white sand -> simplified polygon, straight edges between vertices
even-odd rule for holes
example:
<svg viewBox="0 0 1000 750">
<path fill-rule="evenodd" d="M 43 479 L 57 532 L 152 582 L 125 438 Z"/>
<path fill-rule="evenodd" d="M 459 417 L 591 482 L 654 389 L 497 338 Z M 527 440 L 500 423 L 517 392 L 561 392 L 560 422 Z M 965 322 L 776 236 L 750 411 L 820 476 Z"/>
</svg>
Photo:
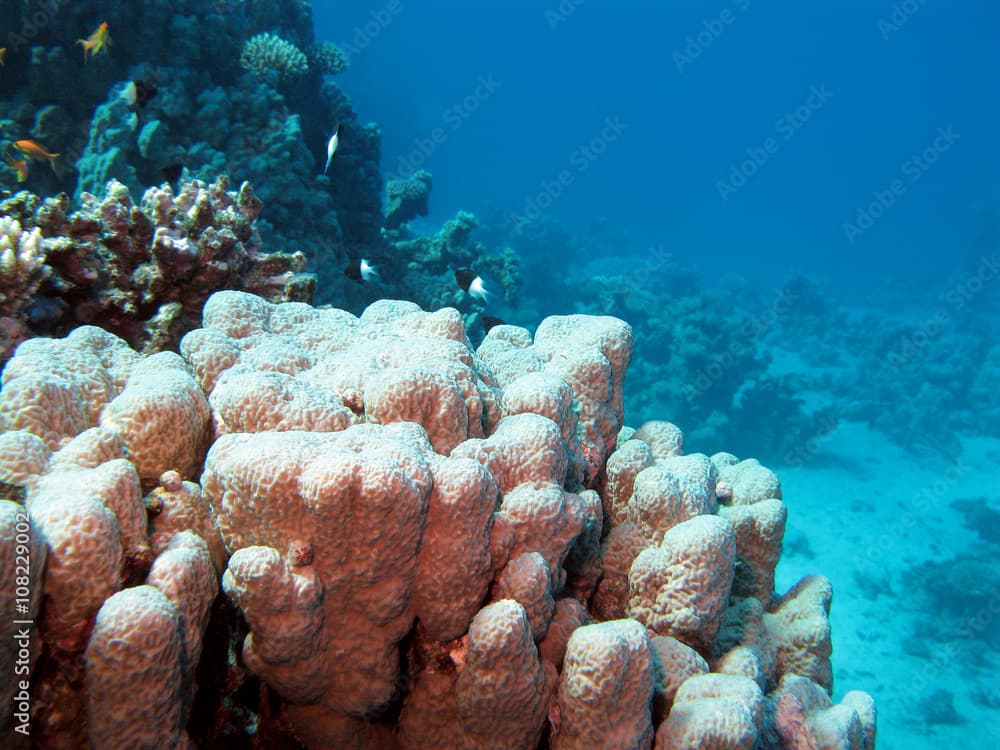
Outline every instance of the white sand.
<svg viewBox="0 0 1000 750">
<path fill-rule="evenodd" d="M 964 528 L 962 516 L 949 505 L 955 498 L 1000 494 L 1000 439 L 965 440 L 963 458 L 950 468 L 944 460 L 918 460 L 863 424 L 844 424 L 823 439 L 811 461 L 800 467 L 773 466 L 781 480 L 789 517 L 785 539 L 786 551 L 778 568 L 777 589 L 784 592 L 803 575 L 819 572 L 831 579 L 835 591 L 831 614 L 834 646 L 835 700 L 851 689 L 863 689 L 874 696 L 879 713 L 877 748 L 881 750 L 921 750 L 925 748 L 1000 748 L 1000 711 L 976 703 L 971 696 L 984 689 L 1000 700 L 1000 655 L 976 644 L 946 643 L 921 636 L 920 623 L 933 616 L 917 593 L 907 590 L 901 580 L 904 571 L 919 562 L 948 560 L 976 541 L 975 533 Z M 928 723 L 923 706 L 940 689 L 952 693 L 959 723 Z M 986 613 L 986 627 L 1000 628 L 1000 605 L 996 614 Z M 804 537 L 813 556 L 802 553 Z"/>
</svg>

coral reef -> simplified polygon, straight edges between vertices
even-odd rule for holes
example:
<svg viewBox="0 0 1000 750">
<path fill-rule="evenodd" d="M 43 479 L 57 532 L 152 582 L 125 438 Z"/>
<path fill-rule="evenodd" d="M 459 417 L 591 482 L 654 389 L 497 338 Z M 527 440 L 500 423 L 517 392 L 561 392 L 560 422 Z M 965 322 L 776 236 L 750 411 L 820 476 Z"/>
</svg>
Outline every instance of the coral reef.
<svg viewBox="0 0 1000 750">
<path fill-rule="evenodd" d="M 444 223 L 435 235 L 416 236 L 404 225 L 386 232 L 393 257 L 406 260 L 405 264 L 397 262 L 385 279 L 408 298 L 427 308 L 452 306 L 462 310 L 482 309 L 483 305 L 460 289 L 455 282 L 454 271 L 467 266 L 490 279 L 491 292 L 511 306 L 518 302 L 521 283 L 520 260 L 509 246 L 490 252 L 483 243 L 472 238 L 479 224 L 477 216 L 461 210 L 454 218 Z M 412 193 L 423 188 L 413 186 L 429 186 L 430 177 L 422 178 L 419 173 L 403 186 L 395 184 L 388 208 L 387 222 L 400 220 L 411 213 L 419 212 L 410 201 L 422 201 L 423 197 L 404 197 L 402 193 Z"/>
<path fill-rule="evenodd" d="M 840 415 L 831 405 L 815 406 L 798 397 L 800 380 L 770 374 L 772 339 L 781 323 L 797 320 L 801 308 L 808 315 L 823 314 L 828 308 L 822 295 L 802 280 L 793 280 L 771 298 L 745 281 L 729 291 L 719 282 L 711 291 L 697 273 L 679 263 L 665 248 L 632 249 L 628 238 L 597 222 L 586 235 L 578 235 L 552 219 L 546 217 L 513 225 L 503 218 L 487 217 L 477 236 L 489 245 L 510 247 L 519 260 L 523 284 L 517 316 L 543 315 L 554 309 L 571 309 L 590 314 L 612 314 L 629 320 L 636 329 L 638 343 L 629 380 L 629 420 L 637 423 L 663 414 L 684 429 L 690 442 L 709 452 L 726 448 L 740 453 L 751 452 L 784 465 L 802 463 L 802 445 L 836 429 Z"/>
<path fill-rule="evenodd" d="M 308 61 L 305 54 L 292 43 L 274 34 L 260 33 L 247 40 L 243 47 L 240 57 L 241 67 L 261 77 L 266 77 L 275 73 L 281 82 L 305 75 L 309 68 Z"/>
<path fill-rule="evenodd" d="M 0 203 L 0 361 L 9 358 L 18 342 L 32 335 L 63 335 L 75 326 L 98 322 L 139 350 L 149 352 L 175 347 L 183 333 L 197 325 L 205 299 L 216 290 L 230 288 L 252 291 L 274 301 L 311 300 L 316 278 L 303 272 L 307 261 L 301 253 L 263 253 L 255 223 L 261 204 L 248 183 L 231 192 L 225 177 L 210 185 L 191 180 L 177 193 L 168 185 L 147 190 L 137 205 L 125 185 L 112 180 L 101 197 L 85 193 L 78 211 L 70 211 L 70 199 L 64 194 L 44 200 L 24 190 Z"/>
<path fill-rule="evenodd" d="M 810 576 L 782 595 L 772 589 L 786 520 L 779 479 L 755 460 L 685 453 L 683 432 L 667 421 L 624 426 L 624 377 L 633 349 L 633 330 L 612 316 L 548 317 L 535 331 L 500 324 L 474 350 L 457 309 L 426 312 L 412 302 L 381 300 L 359 315 L 227 290 L 206 300 L 202 327 L 186 334 L 177 353 L 142 355 L 109 333 L 83 326 L 62 339 L 31 339 L 7 362 L 0 394 L 0 481 L 15 489 L 0 510 L 15 529 L 0 536 L 4 562 L 22 532 L 49 561 L 36 580 L 32 730 L 38 747 L 91 746 L 207 747 L 256 741 L 269 747 L 478 748 L 832 748 L 873 749 L 876 713 L 869 695 L 852 691 L 833 704 L 829 619 L 831 587 L 823 576 Z M 141 694 L 155 685 L 154 715 L 119 697 Z"/>
<path fill-rule="evenodd" d="M 387 185 L 387 202 L 385 212 L 385 228 L 390 229 L 397 229 L 404 224 L 419 216 L 426 216 L 429 210 L 428 204 L 432 180 L 431 174 L 425 170 L 419 170 L 408 178 L 390 180 Z"/>
<path fill-rule="evenodd" d="M 257 185 L 269 211 L 258 226 L 267 245 L 290 252 L 302 251 L 317 268 L 341 266 L 356 248 L 380 243 L 381 197 L 378 127 L 360 122 L 346 95 L 328 76 L 344 69 L 345 55 L 329 42 L 315 43 L 310 3 L 287 0 L 272 3 L 186 0 L 133 4 L 84 0 L 72 4 L 39 2 L 16 3 L 2 15 L 3 35 L 8 50 L 0 85 L 0 150 L 7 152 L 15 141 L 29 138 L 62 155 L 51 166 L 31 163 L 25 186 L 40 195 L 103 193 L 105 182 L 116 178 L 136 196 L 165 179 L 177 187 L 177 174 L 211 183 L 222 173 Z M 97 25 L 96 19 L 106 20 L 113 43 L 85 64 L 74 43 Z M 328 176 L 320 174 L 331 129 L 340 123 L 342 134 L 337 159 Z M 14 168 L 0 165 L 0 191 L 20 188 Z M 136 98 L 134 86 L 141 84 L 147 96 Z"/>
<path fill-rule="evenodd" d="M 840 419 L 867 423 L 912 454 L 957 460 L 963 450 L 960 435 L 995 435 L 1000 428 L 1000 348 L 996 344 L 996 295 L 984 290 L 967 299 L 970 289 L 979 290 L 982 276 L 990 277 L 997 262 L 995 254 L 956 271 L 943 294 L 939 278 L 913 283 L 892 280 L 861 294 L 861 307 L 843 291 L 836 294 L 801 276 L 787 280 L 782 294 L 791 301 L 787 313 L 780 316 L 767 343 L 776 360 L 783 360 L 783 372 L 762 377 L 741 392 L 741 408 L 726 416 L 737 427 L 754 426 L 754 435 L 789 420 L 764 421 L 760 414 L 803 414 L 787 394 L 796 393 L 795 400 L 829 404 L 792 423 L 805 448 L 785 453 L 787 463 L 801 463 L 810 457 L 810 445 L 831 431 Z"/>
</svg>

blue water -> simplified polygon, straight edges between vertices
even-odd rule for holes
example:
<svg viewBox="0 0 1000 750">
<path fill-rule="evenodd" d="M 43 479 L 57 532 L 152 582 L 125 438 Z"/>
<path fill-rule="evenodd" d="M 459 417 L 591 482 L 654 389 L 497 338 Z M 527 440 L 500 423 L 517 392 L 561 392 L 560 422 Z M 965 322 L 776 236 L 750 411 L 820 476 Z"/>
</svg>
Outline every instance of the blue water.
<svg viewBox="0 0 1000 750">
<path fill-rule="evenodd" d="M 316 3 L 317 33 L 346 47 L 361 40 L 341 81 L 362 114 L 383 126 L 383 166 L 390 175 L 421 165 L 434 173 L 433 217 L 448 218 L 459 208 L 480 212 L 491 206 L 517 216 L 555 195 L 546 213 L 582 228 L 598 217 L 627 230 L 635 253 L 665 244 L 679 258 L 716 273 L 769 276 L 791 268 L 832 277 L 898 275 L 921 269 L 948 269 L 982 228 L 982 212 L 996 203 L 997 173 L 996 7 L 986 2 L 918 2 L 761 3 L 748 0 L 691 4 L 570 2 L 401 2 Z M 371 35 L 372 21 L 381 12 L 391 19 Z M 590 158 L 583 150 L 596 139 L 603 152 Z M 566 169 L 572 183 L 547 190 Z M 431 139 L 436 127 L 445 133 L 440 143 Z M 608 131 L 608 117 L 625 129 Z M 859 212 L 878 215 L 869 226 Z"/>
</svg>

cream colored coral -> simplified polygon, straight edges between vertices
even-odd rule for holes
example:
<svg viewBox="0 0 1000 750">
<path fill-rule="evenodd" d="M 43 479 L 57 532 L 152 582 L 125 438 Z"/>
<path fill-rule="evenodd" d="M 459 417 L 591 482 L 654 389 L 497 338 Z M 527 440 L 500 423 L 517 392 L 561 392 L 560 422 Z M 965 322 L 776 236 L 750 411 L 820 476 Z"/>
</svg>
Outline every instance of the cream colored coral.
<svg viewBox="0 0 1000 750">
<path fill-rule="evenodd" d="M 772 498 L 781 499 L 781 489 L 780 482 L 774 472 L 760 464 L 756 459 L 748 459 L 734 463 L 719 464 L 718 456 L 714 456 L 718 469 L 718 479 L 728 483 L 732 488 L 732 496 L 731 505 L 748 505 Z"/>
<path fill-rule="evenodd" d="M 581 404 L 583 421 L 593 418 L 597 428 L 607 445 L 613 445 L 623 414 L 623 388 L 625 372 L 631 357 L 633 344 L 632 328 L 622 320 L 608 316 L 569 315 L 548 317 L 539 324 L 534 341 L 535 348 L 548 358 L 549 370 L 570 376 L 564 378 Z M 578 353 L 592 351 L 602 356 L 593 360 L 578 359 L 578 365 L 565 368 L 558 362 L 564 355 L 569 361 L 576 360 Z M 611 423 L 616 423 L 613 433 L 606 432 Z"/>
<path fill-rule="evenodd" d="M 723 612 L 729 598 L 735 561 L 735 540 L 732 526 L 719 516 L 701 515 L 677 525 L 668 531 L 659 547 L 649 547 L 638 554 L 629 571 L 629 615 L 637 619 L 659 635 L 672 635 L 704 654 L 711 653 Z"/>
<path fill-rule="evenodd" d="M 58 503 L 70 498 L 87 496 L 97 499 L 114 515 L 125 561 L 140 567 L 148 566 L 151 556 L 146 537 L 146 515 L 143 504 L 139 477 L 133 464 L 121 457 L 104 462 L 92 468 L 80 468 L 71 464 L 57 464 L 55 470 L 40 477 L 29 497 L 30 507 L 52 502 Z"/>
<path fill-rule="evenodd" d="M 298 703 L 321 702 L 330 712 L 360 714 L 376 710 L 393 696 L 399 667 L 396 645 L 413 622 L 411 596 L 417 572 L 419 545 L 434 474 L 428 465 L 429 443 L 419 427 L 404 424 L 385 427 L 358 424 L 338 433 L 274 432 L 223 435 L 208 453 L 202 484 L 227 546 L 233 551 L 252 546 L 255 552 L 238 551 L 230 561 L 223 586 L 244 610 L 252 629 L 243 650 L 250 666 L 288 700 Z M 285 633 L 283 621 L 303 616 L 292 592 L 310 575 L 322 604 L 322 629 L 298 640 Z M 295 540 L 309 544 L 312 551 L 312 563 L 283 573 L 276 557 Z"/>
<path fill-rule="evenodd" d="M 644 441 L 649 445 L 655 459 L 660 460 L 670 456 L 681 455 L 683 451 L 683 434 L 677 426 L 669 422 L 655 420 L 644 423 L 634 434 L 631 439 Z"/>
<path fill-rule="evenodd" d="M 577 484 L 583 481 L 585 469 L 578 435 L 579 421 L 573 406 L 574 401 L 572 391 L 566 382 L 549 372 L 532 372 L 521 376 L 502 389 L 500 397 L 501 412 L 503 416 L 526 413 L 537 414 L 551 418 L 560 428 L 563 440 L 573 463 L 578 465 L 572 468 L 573 479 Z"/>
<path fill-rule="evenodd" d="M 37 227 L 25 231 L 17 220 L 9 216 L 0 216 L 0 314 L 13 316 L 18 313 L 20 305 L 27 301 L 40 283 L 45 279 L 50 270 L 45 263 L 46 257 L 41 230 Z"/>
<path fill-rule="evenodd" d="M 569 461 L 559 428 L 551 419 L 536 414 L 518 414 L 500 420 L 494 432 L 487 439 L 471 439 L 462 443 L 451 452 L 453 456 L 473 458 L 483 464 L 496 479 L 502 493 L 507 493 L 519 484 L 530 482 L 562 484 L 567 472 Z"/>
<path fill-rule="evenodd" d="M 788 674 L 795 674 L 811 679 L 827 690 L 832 690 L 833 677 L 830 659 L 832 647 L 829 613 L 832 596 L 832 585 L 825 576 L 813 575 L 803 578 L 779 600 L 773 613 L 765 613 L 764 618 L 767 639 L 775 648 L 776 670 L 779 678 Z"/>
<path fill-rule="evenodd" d="M 273 71 L 282 81 L 300 77 L 309 71 L 308 61 L 305 54 L 292 43 L 274 34 L 268 33 L 260 33 L 246 41 L 241 52 L 240 61 L 241 67 L 262 77 Z"/>
<path fill-rule="evenodd" d="M 47 471 L 52 452 L 42 438 L 28 431 L 22 430 L 13 430 L 0 434 L 0 481 L 12 484 L 25 484 L 38 475 Z"/>
<path fill-rule="evenodd" d="M 169 543 L 171 537 L 186 530 L 192 531 L 205 540 L 216 572 L 220 574 L 224 568 L 227 555 L 217 526 L 199 484 L 183 480 L 177 472 L 171 471 L 161 475 L 158 486 L 145 499 L 146 506 L 155 510 L 149 522 L 149 537 L 159 544 Z"/>
<path fill-rule="evenodd" d="M 51 468 L 55 470 L 62 469 L 85 469 L 94 468 L 108 461 L 127 458 L 127 447 L 121 436 L 115 431 L 100 427 L 94 427 L 80 433 L 52 455 Z"/>
<path fill-rule="evenodd" d="M 661 711 L 665 714 L 673 702 L 678 689 L 688 678 L 701 674 L 707 674 L 710 670 L 709 665 L 699 653 L 682 642 L 670 636 L 655 636 L 650 639 L 656 663 L 656 696 Z"/>
<path fill-rule="evenodd" d="M 469 426 L 465 400 L 457 382 L 446 374 L 426 367 L 397 367 L 380 373 L 366 384 L 364 402 L 366 414 L 371 421 L 378 423 L 403 422 L 415 422 L 426 426 L 430 440 L 436 451 L 445 455 L 468 436 Z"/>
<path fill-rule="evenodd" d="M 498 419 L 494 394 L 475 369 L 479 365 L 467 342 L 460 314 L 451 308 L 427 314 L 414 304 L 382 299 L 365 310 L 360 319 L 339 310 L 316 310 L 300 303 L 272 304 L 247 293 L 221 292 L 210 297 L 203 312 L 204 328 L 186 335 L 180 349 L 195 370 L 204 390 L 211 391 L 219 429 L 297 428 L 314 430 L 341 429 L 353 421 L 391 422 L 416 421 L 424 427 L 437 451 L 446 454 L 465 438 L 481 438 Z M 222 383 L 222 393 L 215 395 L 223 374 L 231 369 L 243 373 L 239 382 Z M 254 381 L 252 373 L 266 370 L 286 374 L 286 379 L 274 374 Z"/>
<path fill-rule="evenodd" d="M 429 637 L 443 641 L 458 637 L 462 634 L 486 597 L 492 578 L 490 535 L 498 489 L 491 475 L 477 462 L 467 459 L 432 457 L 430 463 L 433 479 L 433 488 L 429 499 L 418 559 L 418 571 L 413 590 L 413 607 Z"/>
<path fill-rule="evenodd" d="M 312 703 L 318 701 L 327 686 L 322 678 L 324 665 L 320 659 L 325 644 L 321 636 L 323 621 L 323 586 L 311 565 L 296 570 L 273 547 L 253 546 L 239 549 L 232 556 L 222 582 L 223 589 L 233 602 L 244 612 L 251 630 L 243 646 L 243 657 L 250 668 L 279 688 L 286 699 L 293 702 Z"/>
<path fill-rule="evenodd" d="M 669 716 L 656 733 L 657 747 L 675 750 L 751 750 L 755 747 L 765 720 L 766 704 L 760 688 L 752 680 L 728 675 L 706 674 L 691 677 L 682 684 L 678 690 Z"/>
<path fill-rule="evenodd" d="M 155 480 L 164 472 L 173 469 L 190 476 L 196 473 L 201 464 L 206 443 L 210 412 L 209 406 L 188 365 L 177 355 L 171 352 L 161 352 L 140 360 L 135 366 L 124 389 L 101 413 L 101 425 L 119 432 L 128 448 L 130 458 L 144 480 Z"/>
<path fill-rule="evenodd" d="M 500 509 L 505 513 L 514 533 L 514 545 L 511 552 L 512 557 L 527 552 L 540 552 L 549 568 L 555 590 L 560 590 L 567 579 L 563 565 L 572 545 L 584 529 L 587 517 L 585 504 L 578 495 L 564 491 L 559 485 L 551 483 L 523 483 L 514 488 L 504 496 Z"/>
<path fill-rule="evenodd" d="M 201 434 L 208 411 L 204 398 L 191 376 L 178 390 L 179 372 L 188 370 L 178 356 L 166 352 L 143 360 L 120 339 L 96 327 L 85 326 L 75 330 L 63 339 L 32 339 L 21 345 L 4 370 L 0 395 L 0 419 L 5 430 L 26 430 L 40 436 L 52 450 L 57 450 L 76 436 L 101 422 L 121 435 L 141 473 L 149 461 L 167 460 L 188 455 L 187 464 L 200 464 Z M 122 395 L 127 381 L 138 367 L 136 385 L 128 396 Z M 155 414 L 149 408 L 151 399 L 160 401 L 166 412 Z M 190 418 L 185 405 L 198 412 Z M 201 427 L 189 425 L 192 419 L 201 422 Z M 154 384 L 158 377 L 162 381 L 159 390 Z M 171 418 L 179 419 L 176 425 L 168 424 Z M 97 442 L 109 444 L 106 435 Z M 140 406 L 147 410 L 137 415 Z"/>
<path fill-rule="evenodd" d="M 555 602 L 552 595 L 553 584 L 547 561 L 537 552 L 527 552 L 513 557 L 499 574 L 494 584 L 493 593 L 495 600 L 512 599 L 522 605 L 528 617 L 534 639 L 540 641 L 545 638 L 551 620 L 555 611 Z"/>
<path fill-rule="evenodd" d="M 738 596 L 753 596 L 769 607 L 773 595 L 775 568 L 780 558 L 787 514 L 787 510 L 782 500 L 770 498 L 750 505 L 721 506 L 719 513 L 732 523 L 736 536 L 737 556 L 740 561 L 734 583 L 734 594 Z"/>
<path fill-rule="evenodd" d="M 647 750 L 651 747 L 654 734 L 650 709 L 654 686 L 654 662 L 645 628 L 634 620 L 625 619 L 584 626 L 575 631 L 569 641 L 561 675 L 555 705 L 560 724 L 553 728 L 551 743 L 552 750 Z"/>
<path fill-rule="evenodd" d="M 873 750 L 875 746 L 876 728 L 876 714 L 872 697 L 861 691 L 852 691 L 844 696 L 841 704 L 834 704 L 827 692 L 814 682 L 802 676 L 790 674 L 783 678 L 779 687 L 770 697 L 775 705 L 775 724 L 778 734 L 786 746 L 797 748 L 815 748 L 819 750 Z"/>
<path fill-rule="evenodd" d="M 340 400 L 329 395 L 292 376 L 281 372 L 252 370 L 246 365 L 239 365 L 224 372 L 218 380 L 209 398 L 216 435 L 232 432 L 252 432 L 298 429 L 320 432 L 343 430 L 354 421 L 353 416 Z"/>
<path fill-rule="evenodd" d="M 627 504 L 633 493 L 635 480 L 638 474 L 648 467 L 653 465 L 653 454 L 648 442 L 630 439 L 619 444 L 606 463 L 607 480 L 601 492 L 606 521 L 611 527 L 625 521 Z"/>
<path fill-rule="evenodd" d="M 474 618 L 469 629 L 469 650 L 464 668 L 460 671 L 456 685 L 456 702 L 459 720 L 464 736 L 460 747 L 470 750 L 516 750 L 536 747 L 541 737 L 550 697 L 555 684 L 554 667 L 544 667 L 538 656 L 527 616 L 522 606 L 513 600 L 504 599 L 485 606 Z"/>
<path fill-rule="evenodd" d="M 95 750 L 112 750 L 125 747 L 169 750 L 185 746 L 184 725 L 190 703 L 188 677 L 193 665 L 189 664 L 185 653 L 182 622 L 176 606 L 166 595 L 153 586 L 144 585 L 126 589 L 110 597 L 100 608 L 85 654 L 89 738 Z M 142 710 L 138 710 L 134 701 L 127 698 L 141 696 Z"/>
<path fill-rule="evenodd" d="M 47 542 L 47 562 L 43 584 L 47 600 L 45 615 L 49 639 L 68 651 L 77 650 L 83 646 L 82 639 L 94 615 L 108 597 L 120 588 L 124 559 L 121 534 L 116 516 L 99 498 L 90 493 L 63 495 L 56 490 L 42 493 L 32 493 L 29 499 L 29 512 L 32 520 Z"/>
<path fill-rule="evenodd" d="M 147 577 L 146 583 L 157 588 L 169 597 L 176 606 L 184 636 L 183 642 L 188 665 L 198 665 L 201 654 L 203 638 L 211 607 L 219 588 L 218 577 L 205 540 L 192 531 L 182 531 L 173 536 L 165 550 L 157 556 Z"/>
<path fill-rule="evenodd" d="M 490 370 L 499 386 L 506 386 L 525 374 L 542 371 L 545 367 L 546 357 L 532 347 L 531 333 L 526 329 L 517 326 L 506 325 L 493 327 L 477 350 L 479 356 Z"/>
<path fill-rule="evenodd" d="M 675 526 L 696 516 L 712 512 L 714 508 L 714 480 L 710 484 L 693 482 L 681 472 L 671 467 L 665 462 L 658 462 L 638 473 L 633 484 L 633 493 L 627 504 L 625 518 L 630 521 L 649 544 L 658 545 L 667 531 Z M 697 455 L 683 458 L 697 460 Z"/>
</svg>

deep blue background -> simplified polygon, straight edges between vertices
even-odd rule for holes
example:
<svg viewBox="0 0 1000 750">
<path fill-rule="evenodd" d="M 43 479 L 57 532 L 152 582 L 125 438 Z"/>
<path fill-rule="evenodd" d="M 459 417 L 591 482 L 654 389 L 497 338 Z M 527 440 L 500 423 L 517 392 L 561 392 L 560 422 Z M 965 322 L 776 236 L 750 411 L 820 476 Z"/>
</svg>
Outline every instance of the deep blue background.
<svg viewBox="0 0 1000 750">
<path fill-rule="evenodd" d="M 878 25 L 892 20 L 893 3 L 877 0 L 839 2 L 736 0 L 716 2 L 564 2 L 573 11 L 555 25 L 556 0 L 460 1 L 358 0 L 314 3 L 318 36 L 349 48 L 376 10 L 391 22 L 368 27 L 365 44 L 339 79 L 363 120 L 377 121 L 383 129 L 383 172 L 392 174 L 440 127 L 446 136 L 422 162 L 433 174 L 432 219 L 443 220 L 460 208 L 483 213 L 490 205 L 515 215 L 565 168 L 574 180 L 551 205 L 549 212 L 582 233 L 598 217 L 631 236 L 633 253 L 659 245 L 712 275 L 732 272 L 769 278 L 794 269 L 836 280 L 855 273 L 904 275 L 931 268 L 952 269 L 979 256 L 970 243 L 984 229 L 983 212 L 998 207 L 998 10 L 990 0 L 895 3 L 912 11 L 894 32 Z M 779 147 L 739 191 L 722 200 L 717 184 L 770 135 Z M 907 187 L 871 228 L 849 244 L 843 227 L 897 178 Z M 600 132 L 606 117 L 618 117 L 628 128 L 582 173 L 572 155 Z M 939 128 L 951 128 L 960 137 L 913 183 L 906 160 L 932 146 Z M 807 102 L 811 87 L 824 87 L 833 95 L 788 137 L 786 115 Z M 452 108 L 474 93 L 480 76 L 498 81 L 501 86 L 459 121 Z M 676 54 L 691 59 L 679 70 Z"/>
</svg>

